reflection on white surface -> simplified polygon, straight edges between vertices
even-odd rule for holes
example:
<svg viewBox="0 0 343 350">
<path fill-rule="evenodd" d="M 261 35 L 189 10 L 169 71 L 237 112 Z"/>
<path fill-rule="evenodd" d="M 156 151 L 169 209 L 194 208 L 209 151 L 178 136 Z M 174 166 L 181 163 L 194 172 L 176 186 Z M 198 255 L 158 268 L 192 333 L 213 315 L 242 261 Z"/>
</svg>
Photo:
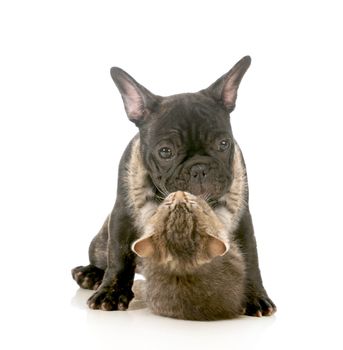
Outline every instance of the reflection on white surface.
<svg viewBox="0 0 343 350">
<path fill-rule="evenodd" d="M 89 309 L 86 303 L 93 291 L 80 289 L 71 278 L 70 273 L 66 273 L 66 268 L 61 275 L 55 270 L 48 269 L 42 272 L 46 277 L 46 288 L 39 295 L 36 288 L 26 289 L 25 300 L 31 301 L 20 312 L 9 303 L 5 305 L 5 312 L 8 329 L 1 341 L 12 345 L 5 348 L 19 349 L 24 346 L 42 349 L 167 349 L 175 350 L 188 349 L 210 349 L 217 347 L 231 349 L 298 349 L 316 345 L 333 349 L 339 348 L 337 339 L 339 323 L 334 321 L 333 313 L 331 313 L 331 322 L 313 308 L 316 297 L 305 299 L 306 291 L 296 290 L 283 293 L 280 289 L 272 294 L 278 305 L 278 311 L 275 316 L 259 318 L 245 316 L 235 320 L 214 321 L 206 322 L 177 320 L 153 315 L 145 308 L 138 308 L 134 310 L 109 312 Z M 23 291 L 18 290 L 13 292 L 13 297 L 18 300 Z"/>
<path fill-rule="evenodd" d="M 17 303 L 4 303 L 3 314 L 5 326 L 1 341 L 6 346 L 1 349 L 18 349 L 22 348 L 51 349 L 164 349 L 172 350 L 191 349 L 212 349 L 216 347 L 228 349 L 303 349 L 318 346 L 319 348 L 338 349 L 340 344 L 338 315 L 328 308 L 328 315 L 312 307 L 318 296 L 305 298 L 306 291 L 297 290 L 283 294 L 279 291 L 273 295 L 279 309 L 275 316 L 259 318 L 245 316 L 235 320 L 214 321 L 206 322 L 177 320 L 153 315 L 145 308 L 138 308 L 134 310 L 109 312 L 89 309 L 86 304 L 87 300 L 94 291 L 79 289 L 68 273 L 58 274 L 55 269 L 42 270 L 44 276 L 51 275 L 45 279 L 45 286 L 36 281 L 34 288 L 11 290 L 12 297 Z"/>
<path fill-rule="evenodd" d="M 86 300 L 93 292 L 79 289 L 71 300 L 74 312 L 85 312 L 85 324 L 90 342 L 98 342 L 104 345 L 113 343 L 113 347 L 118 340 L 121 345 L 127 344 L 129 348 L 137 346 L 141 348 L 159 348 L 174 349 L 195 346 L 200 349 L 209 349 L 215 345 L 222 344 L 234 349 L 244 349 L 252 346 L 256 347 L 259 344 L 263 344 L 264 333 L 276 322 L 276 317 L 260 318 L 242 317 L 236 320 L 219 321 L 205 322 L 177 320 L 158 316 L 151 314 L 146 308 L 135 310 L 107 312 L 90 310 L 86 306 Z"/>
<path fill-rule="evenodd" d="M 322 278 L 322 284 L 316 283 L 320 265 L 310 273 L 305 262 L 299 265 L 301 260 L 297 257 L 293 264 L 289 261 L 286 268 L 280 268 L 279 273 L 272 281 L 269 291 L 278 307 L 278 311 L 274 316 L 260 318 L 243 316 L 235 320 L 214 321 L 206 322 L 177 320 L 153 315 L 145 308 L 135 308 L 134 310 L 109 312 L 89 309 L 86 303 L 93 291 L 80 289 L 71 278 L 70 268 L 75 266 L 70 256 L 65 262 L 52 265 L 40 265 L 38 260 L 31 266 L 39 266 L 38 273 L 33 269 L 28 269 L 21 277 L 22 286 L 16 285 L 14 280 L 15 274 L 5 270 L 5 280 L 10 281 L 9 288 L 3 289 L 1 293 L 6 293 L 2 307 L 2 319 L 6 322 L 0 341 L 7 346 L 1 349 L 19 349 L 23 348 L 50 349 L 169 349 L 173 350 L 190 349 L 212 349 L 214 346 L 227 349 L 302 349 L 314 347 L 333 349 L 341 349 L 339 304 L 336 309 L 334 304 L 340 295 L 340 282 L 333 283 L 335 277 L 328 274 Z M 61 261 L 60 251 L 64 251 L 62 241 L 50 256 L 51 261 Z M 18 261 L 13 264 L 13 272 L 23 271 L 22 262 Z M 322 304 L 329 292 L 333 306 Z M 31 254 L 26 254 L 26 260 L 28 262 Z M 316 259 L 310 259 L 311 264 L 315 263 Z"/>
</svg>

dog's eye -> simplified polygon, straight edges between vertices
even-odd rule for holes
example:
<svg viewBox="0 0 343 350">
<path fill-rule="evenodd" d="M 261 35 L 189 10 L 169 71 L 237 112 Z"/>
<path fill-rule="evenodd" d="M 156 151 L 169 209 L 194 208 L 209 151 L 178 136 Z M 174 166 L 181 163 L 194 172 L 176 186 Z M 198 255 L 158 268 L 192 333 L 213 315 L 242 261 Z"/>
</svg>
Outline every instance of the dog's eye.
<svg viewBox="0 0 343 350">
<path fill-rule="evenodd" d="M 226 151 L 229 148 L 230 144 L 231 143 L 227 140 L 224 140 L 220 141 L 220 142 L 218 146 L 218 150 L 224 152 L 222 151 Z"/>
<path fill-rule="evenodd" d="M 167 147 L 164 147 L 160 149 L 159 152 L 160 157 L 164 159 L 169 159 L 173 156 L 172 151 L 171 149 Z"/>
</svg>

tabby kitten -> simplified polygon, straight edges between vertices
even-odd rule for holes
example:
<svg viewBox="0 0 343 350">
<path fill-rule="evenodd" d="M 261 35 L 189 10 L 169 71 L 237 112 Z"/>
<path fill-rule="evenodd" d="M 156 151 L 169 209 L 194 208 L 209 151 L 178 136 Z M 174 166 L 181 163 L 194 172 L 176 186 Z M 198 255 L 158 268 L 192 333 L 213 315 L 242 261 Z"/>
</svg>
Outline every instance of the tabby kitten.
<svg viewBox="0 0 343 350">
<path fill-rule="evenodd" d="M 171 194 L 164 200 L 150 220 L 142 237 L 133 243 L 132 250 L 141 257 L 142 273 L 146 279 L 144 286 L 144 298 L 149 309 L 156 314 L 180 319 L 193 320 L 208 320 L 229 319 L 239 316 L 243 311 L 245 288 L 245 267 L 241 252 L 235 242 L 230 239 L 224 226 L 204 199 L 185 192 L 178 191 Z"/>
</svg>

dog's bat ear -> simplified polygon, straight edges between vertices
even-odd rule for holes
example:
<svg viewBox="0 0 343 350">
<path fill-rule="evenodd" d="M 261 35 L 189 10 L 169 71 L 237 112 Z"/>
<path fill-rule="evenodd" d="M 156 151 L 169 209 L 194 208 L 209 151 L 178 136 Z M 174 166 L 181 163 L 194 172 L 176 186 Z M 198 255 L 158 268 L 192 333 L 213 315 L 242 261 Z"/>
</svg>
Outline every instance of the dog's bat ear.
<svg viewBox="0 0 343 350">
<path fill-rule="evenodd" d="M 213 98 L 220 103 L 230 112 L 234 110 L 236 101 L 238 88 L 241 81 L 245 73 L 251 64 L 251 60 L 250 56 L 245 56 L 238 62 L 234 66 L 229 72 L 225 74 L 215 82 L 211 86 L 204 90 L 201 91 L 209 95 Z"/>
<path fill-rule="evenodd" d="M 150 114 L 157 104 L 160 98 L 160 97 L 153 94 L 148 90 L 137 82 L 127 73 L 121 69 L 117 67 L 112 67 L 110 72 L 112 78 L 119 90 L 121 94 L 124 104 L 125 109 L 129 119 L 133 122 L 138 126 L 142 124 Z"/>
</svg>

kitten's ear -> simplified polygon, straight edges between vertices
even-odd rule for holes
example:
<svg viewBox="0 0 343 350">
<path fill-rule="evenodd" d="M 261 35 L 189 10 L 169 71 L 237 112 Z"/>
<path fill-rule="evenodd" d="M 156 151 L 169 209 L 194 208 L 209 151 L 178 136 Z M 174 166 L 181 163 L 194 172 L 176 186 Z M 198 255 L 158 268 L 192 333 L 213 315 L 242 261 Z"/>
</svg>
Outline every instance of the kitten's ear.
<svg viewBox="0 0 343 350">
<path fill-rule="evenodd" d="M 222 240 L 215 237 L 211 236 L 208 241 L 207 248 L 208 253 L 211 258 L 214 258 L 218 256 L 222 256 L 226 254 L 229 249 L 229 245 L 225 242 Z"/>
<path fill-rule="evenodd" d="M 229 72 L 225 74 L 209 87 L 201 92 L 213 97 L 216 101 L 220 103 L 230 112 L 234 110 L 236 101 L 238 88 L 241 81 L 245 73 L 251 64 L 251 60 L 250 56 L 245 56 L 238 62 L 235 65 Z"/>
<path fill-rule="evenodd" d="M 152 242 L 151 235 L 150 237 L 144 238 L 139 239 L 133 243 L 131 248 L 133 251 L 135 253 L 140 257 L 146 258 L 144 257 L 150 257 L 154 252 L 154 246 Z"/>
<path fill-rule="evenodd" d="M 137 82 L 127 73 L 121 69 L 117 67 L 112 67 L 110 72 L 112 78 L 119 90 L 121 94 L 124 104 L 125 109 L 129 119 L 133 122 L 138 126 L 142 124 L 151 113 L 151 111 L 155 108 L 161 97 L 153 94 L 148 90 Z"/>
</svg>

